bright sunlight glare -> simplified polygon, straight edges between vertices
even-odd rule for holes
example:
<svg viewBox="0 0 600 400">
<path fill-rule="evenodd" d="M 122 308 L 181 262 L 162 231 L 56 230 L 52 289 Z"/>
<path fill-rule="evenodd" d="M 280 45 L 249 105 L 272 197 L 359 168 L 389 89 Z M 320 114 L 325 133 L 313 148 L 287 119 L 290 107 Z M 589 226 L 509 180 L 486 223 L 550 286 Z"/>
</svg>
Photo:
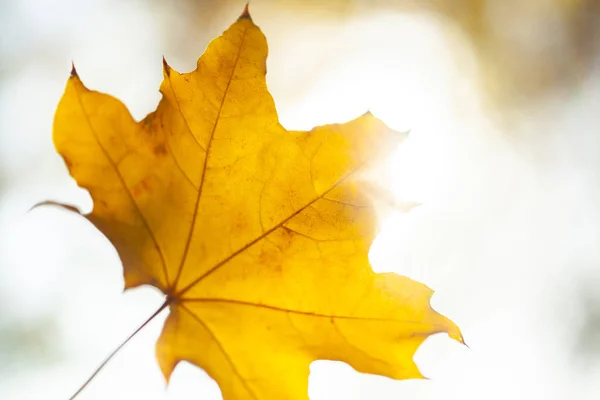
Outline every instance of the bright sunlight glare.
<svg viewBox="0 0 600 400">
<path fill-rule="evenodd" d="M 295 129 L 307 129 L 320 124 L 346 121 L 369 110 L 389 126 L 399 131 L 410 131 L 408 138 L 389 158 L 378 183 L 389 190 L 398 202 L 416 202 L 426 207 L 441 200 L 448 189 L 459 160 L 451 144 L 457 139 L 453 135 L 464 122 L 455 120 L 457 113 L 453 108 L 457 95 L 469 98 L 475 104 L 476 88 L 457 84 L 466 68 L 475 71 L 475 67 L 466 48 L 454 37 L 446 36 L 434 19 L 421 16 L 385 13 L 353 21 L 345 29 L 334 63 L 320 70 L 317 82 L 298 103 L 279 112 L 283 126 Z M 358 375 L 349 366 L 339 362 L 317 361 L 311 367 L 310 399 L 363 399 L 368 398 L 389 399 L 402 397 L 414 390 L 426 390 L 420 381 L 402 382 L 402 387 L 390 379 L 366 375 Z M 383 222 L 384 245 L 379 237 L 370 254 L 375 271 L 393 271 L 427 282 L 430 277 L 420 271 L 403 269 L 397 257 L 390 257 L 390 249 L 395 248 L 408 237 L 420 214 L 398 212 Z M 459 350 L 449 348 L 454 344 L 443 343 L 437 336 L 427 341 L 417 353 L 417 361 L 426 375 L 451 375 L 450 362 L 439 357 L 440 353 L 452 354 L 452 363 L 457 367 Z M 435 349 L 424 354 L 422 350 L 433 342 Z M 461 57 L 462 70 L 458 70 L 457 57 Z"/>
</svg>

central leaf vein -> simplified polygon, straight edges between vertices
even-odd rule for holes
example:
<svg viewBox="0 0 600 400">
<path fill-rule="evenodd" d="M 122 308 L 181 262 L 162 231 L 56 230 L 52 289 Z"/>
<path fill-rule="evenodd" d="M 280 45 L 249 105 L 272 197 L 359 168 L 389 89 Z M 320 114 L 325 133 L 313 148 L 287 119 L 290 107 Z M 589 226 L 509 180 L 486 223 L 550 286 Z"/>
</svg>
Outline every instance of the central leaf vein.
<svg viewBox="0 0 600 400">
<path fill-rule="evenodd" d="M 190 228 L 187 238 L 182 257 L 175 280 L 171 288 L 175 290 L 180 277 L 188 255 L 197 220 L 198 211 L 205 181 L 205 178 L 207 167 L 211 152 L 213 139 L 219 123 L 222 110 L 225 103 L 230 86 L 233 79 L 244 44 L 247 32 L 246 28 L 242 34 L 242 38 L 230 76 L 222 98 L 213 128 L 211 132 L 207 146 L 206 153 L 204 160 L 201 179 L 196 200 Z"/>
</svg>

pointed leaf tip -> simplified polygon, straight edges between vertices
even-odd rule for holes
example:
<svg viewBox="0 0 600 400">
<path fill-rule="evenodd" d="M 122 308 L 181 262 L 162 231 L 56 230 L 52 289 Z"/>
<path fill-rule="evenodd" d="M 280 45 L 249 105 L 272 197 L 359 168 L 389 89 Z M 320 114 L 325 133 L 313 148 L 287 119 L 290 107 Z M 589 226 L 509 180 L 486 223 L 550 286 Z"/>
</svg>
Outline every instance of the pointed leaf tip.
<svg viewBox="0 0 600 400">
<path fill-rule="evenodd" d="M 163 70 L 164 74 L 168 77 L 170 77 L 171 69 L 171 68 L 166 61 L 165 57 L 163 55 L 162 60 L 163 66 Z"/>
<path fill-rule="evenodd" d="M 71 77 L 74 78 L 78 78 L 78 75 L 76 69 L 74 65 L 74 63 L 72 60 L 72 68 L 70 74 Z"/>
<path fill-rule="evenodd" d="M 242 14 L 239 16 L 238 20 L 245 19 L 252 21 L 251 14 L 250 16 L 249 9 L 249 2 L 247 2 L 244 7 Z"/>
<path fill-rule="evenodd" d="M 32 206 L 27 212 L 31 212 L 35 209 L 45 206 L 53 206 L 61 208 L 67 211 L 72 212 L 76 214 L 84 216 L 84 214 L 77 207 L 72 205 L 50 200 L 46 200 L 46 201 L 39 202 Z"/>
<path fill-rule="evenodd" d="M 460 343 L 469 349 L 471 349 L 469 345 L 468 345 L 464 339 L 463 335 L 461 334 L 459 338 L 458 337 L 458 342 Z"/>
</svg>

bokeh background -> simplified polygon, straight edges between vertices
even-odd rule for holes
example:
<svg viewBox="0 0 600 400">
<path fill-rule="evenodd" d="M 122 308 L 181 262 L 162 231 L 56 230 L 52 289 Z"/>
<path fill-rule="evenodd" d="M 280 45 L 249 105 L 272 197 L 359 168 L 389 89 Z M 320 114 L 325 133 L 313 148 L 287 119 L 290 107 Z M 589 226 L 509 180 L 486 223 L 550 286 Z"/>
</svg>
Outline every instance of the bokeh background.
<svg viewBox="0 0 600 400">
<path fill-rule="evenodd" d="M 303 130 L 319 124 L 349 120 L 369 109 L 393 128 L 412 132 L 380 177 L 399 200 L 423 203 L 411 212 L 388 214 L 371 254 L 374 270 L 398 272 L 424 282 L 436 290 L 432 304 L 461 325 L 470 350 L 440 335 L 426 340 L 415 359 L 430 381 L 397 381 L 358 373 L 342 363 L 320 361 L 311 365 L 310 399 L 600 399 L 600 0 L 423 0 L 287 1 L 251 0 L 251 15 L 269 39 L 268 82 L 284 127 Z M 209 41 L 228 27 L 243 10 L 244 1 L 76 0 L 0 0 L 0 399 L 67 399 L 107 354 L 163 302 L 160 293 L 148 287 L 122 293 L 121 263 L 108 241 L 83 219 L 50 206 L 27 212 L 34 203 L 50 199 L 75 204 L 89 212 L 92 199 L 72 181 L 51 142 L 52 118 L 73 61 L 86 86 L 120 97 L 139 120 L 158 103 L 162 55 L 178 71 L 190 71 Z M 154 345 L 165 315 L 153 322 L 121 352 L 78 398 L 83 399 L 220 399 L 218 387 L 200 369 L 181 363 L 167 389 L 154 359 Z"/>
</svg>

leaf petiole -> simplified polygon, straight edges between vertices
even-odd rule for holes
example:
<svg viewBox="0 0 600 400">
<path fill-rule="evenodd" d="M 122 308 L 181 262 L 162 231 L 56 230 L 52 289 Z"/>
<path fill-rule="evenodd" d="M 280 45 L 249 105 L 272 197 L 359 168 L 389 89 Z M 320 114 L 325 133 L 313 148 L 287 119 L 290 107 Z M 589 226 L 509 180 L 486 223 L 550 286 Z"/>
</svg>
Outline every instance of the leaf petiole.
<svg viewBox="0 0 600 400">
<path fill-rule="evenodd" d="M 104 367 L 124 346 L 158 315 L 171 303 L 171 299 L 167 298 L 163 304 L 149 317 L 126 339 L 107 356 L 104 360 L 95 370 L 89 377 L 77 390 L 68 400 L 74 400 L 88 385 Z"/>
</svg>

